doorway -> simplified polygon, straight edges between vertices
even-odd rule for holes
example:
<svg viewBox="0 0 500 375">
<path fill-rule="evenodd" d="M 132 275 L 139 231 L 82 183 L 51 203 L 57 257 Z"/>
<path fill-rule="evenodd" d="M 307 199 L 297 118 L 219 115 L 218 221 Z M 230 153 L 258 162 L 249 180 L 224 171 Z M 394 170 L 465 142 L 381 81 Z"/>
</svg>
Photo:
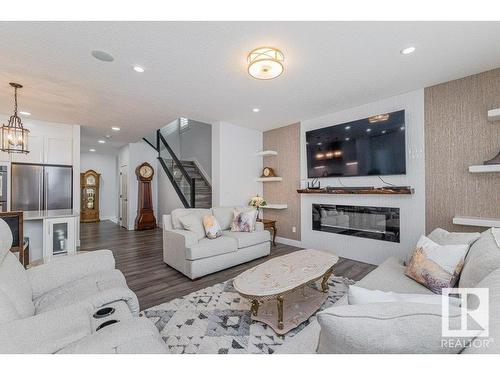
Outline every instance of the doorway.
<svg viewBox="0 0 500 375">
<path fill-rule="evenodd" d="M 119 225 L 124 228 L 128 229 L 128 191 L 127 187 L 128 177 L 128 167 L 129 166 L 125 165 L 120 167 L 120 188 L 119 195 L 120 199 L 119 208 Z"/>
</svg>

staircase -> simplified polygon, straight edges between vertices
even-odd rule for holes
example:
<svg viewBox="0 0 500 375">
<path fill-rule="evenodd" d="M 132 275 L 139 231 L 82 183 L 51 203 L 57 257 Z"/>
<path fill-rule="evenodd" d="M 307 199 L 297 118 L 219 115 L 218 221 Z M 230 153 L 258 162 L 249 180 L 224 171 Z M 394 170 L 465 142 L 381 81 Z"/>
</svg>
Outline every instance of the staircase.
<svg viewBox="0 0 500 375">
<path fill-rule="evenodd" d="M 142 138 L 145 141 L 158 152 L 158 159 L 164 171 L 168 177 L 181 201 L 185 208 L 210 208 L 212 201 L 212 189 L 210 183 L 201 172 L 195 162 L 184 160 L 179 160 L 159 130 L 156 133 L 156 140 Z"/>
<path fill-rule="evenodd" d="M 211 186 L 200 171 L 195 162 L 191 161 L 185 161 L 181 160 L 181 164 L 190 177 L 195 180 L 195 208 L 210 208 L 212 201 L 212 191 Z M 180 187 L 183 192 L 187 192 L 190 188 L 189 184 L 186 183 L 186 179 L 184 179 L 182 173 L 178 167 L 174 165 L 173 168 L 174 174 L 173 172 L 174 179 Z"/>
</svg>

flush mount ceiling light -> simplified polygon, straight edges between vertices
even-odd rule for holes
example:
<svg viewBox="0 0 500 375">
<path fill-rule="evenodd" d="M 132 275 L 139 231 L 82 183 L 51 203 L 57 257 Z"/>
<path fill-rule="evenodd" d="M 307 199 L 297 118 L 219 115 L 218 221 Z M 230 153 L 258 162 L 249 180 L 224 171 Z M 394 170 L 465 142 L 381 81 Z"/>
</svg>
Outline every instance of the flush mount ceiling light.
<svg viewBox="0 0 500 375">
<path fill-rule="evenodd" d="M 261 112 L 260 111 L 260 109 L 258 108 L 253 108 L 252 112 L 253 111 L 255 113 Z"/>
<path fill-rule="evenodd" d="M 139 73 L 142 73 L 146 70 L 142 67 L 137 65 L 133 67 L 133 70 Z"/>
<path fill-rule="evenodd" d="M 413 53 L 414 51 L 415 53 L 416 47 L 414 46 L 410 46 L 408 47 L 407 47 L 401 50 L 400 53 L 404 55 L 408 55 Z"/>
<path fill-rule="evenodd" d="M 120 131 L 120 128 L 118 127 L 112 127 L 110 128 L 114 131 Z"/>
<path fill-rule="evenodd" d="M 282 74 L 284 70 L 283 63 L 284 59 L 284 55 L 279 49 L 271 47 L 260 47 L 253 50 L 249 53 L 247 58 L 248 66 L 248 73 L 254 78 L 261 80 L 267 80 L 276 78 Z"/>
<path fill-rule="evenodd" d="M 18 115 L 17 94 L 17 90 L 23 87 L 23 86 L 17 83 L 10 83 L 10 86 L 14 88 L 14 114 L 9 119 L 7 125 L 3 124 L 1 131 L 1 146 L 0 150 L 9 153 L 22 153 L 26 154 L 29 153 L 28 146 L 28 136 L 29 130 L 24 128 L 21 119 Z"/>
<path fill-rule="evenodd" d="M 101 61 L 106 62 L 110 62 L 114 61 L 114 57 L 110 54 L 106 52 L 99 50 L 93 50 L 92 52 L 91 50 L 91 55 L 95 58 Z"/>
</svg>

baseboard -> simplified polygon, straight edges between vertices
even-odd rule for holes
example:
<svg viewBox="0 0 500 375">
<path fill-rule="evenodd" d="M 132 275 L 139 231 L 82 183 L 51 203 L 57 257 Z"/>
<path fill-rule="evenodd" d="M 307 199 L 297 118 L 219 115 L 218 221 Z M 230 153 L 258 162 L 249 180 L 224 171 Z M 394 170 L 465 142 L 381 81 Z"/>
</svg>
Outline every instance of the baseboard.
<svg viewBox="0 0 500 375">
<path fill-rule="evenodd" d="M 275 240 L 278 243 L 284 244 L 286 245 L 298 247 L 302 247 L 302 245 L 301 241 L 294 240 L 277 236 Z"/>
<path fill-rule="evenodd" d="M 118 223 L 118 218 L 116 217 L 111 216 L 107 216 L 105 217 L 101 217 L 100 220 L 102 221 L 107 220 L 111 221 L 116 224 Z"/>
</svg>

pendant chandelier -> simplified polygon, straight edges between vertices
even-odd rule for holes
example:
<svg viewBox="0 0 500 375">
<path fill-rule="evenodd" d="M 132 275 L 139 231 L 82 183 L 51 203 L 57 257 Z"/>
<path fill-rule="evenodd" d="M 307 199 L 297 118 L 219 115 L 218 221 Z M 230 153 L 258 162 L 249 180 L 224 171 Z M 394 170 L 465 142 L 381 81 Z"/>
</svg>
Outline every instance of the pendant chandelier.
<svg viewBox="0 0 500 375">
<path fill-rule="evenodd" d="M 14 114 L 10 117 L 7 125 L 3 124 L 1 131 L 1 151 L 12 153 L 29 153 L 28 148 L 28 136 L 29 130 L 23 127 L 22 121 L 17 112 L 17 90 L 23 87 L 22 85 L 15 83 L 9 83 L 14 89 Z"/>
</svg>

